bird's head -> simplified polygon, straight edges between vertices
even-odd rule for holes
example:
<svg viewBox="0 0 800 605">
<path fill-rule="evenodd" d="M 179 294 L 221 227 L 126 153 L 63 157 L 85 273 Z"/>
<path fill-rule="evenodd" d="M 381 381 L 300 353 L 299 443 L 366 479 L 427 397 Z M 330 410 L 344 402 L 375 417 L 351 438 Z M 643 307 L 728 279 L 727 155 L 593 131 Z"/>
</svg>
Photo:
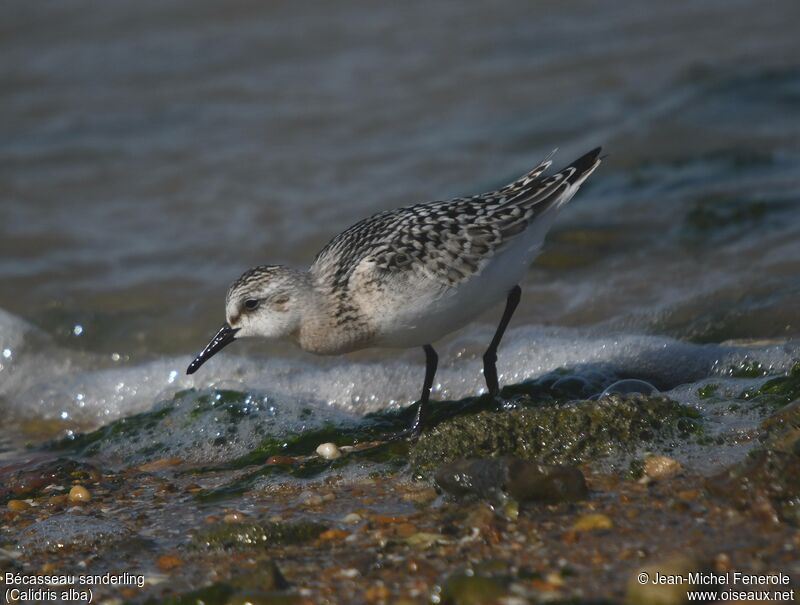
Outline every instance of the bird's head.
<svg viewBox="0 0 800 605">
<path fill-rule="evenodd" d="M 230 286 L 226 298 L 226 322 L 190 365 L 187 370 L 187 374 L 193 374 L 207 360 L 234 340 L 247 337 L 261 337 L 271 339 L 287 338 L 297 333 L 300 326 L 302 301 L 308 294 L 309 283 L 307 273 L 276 265 L 263 265 L 247 271 Z"/>
</svg>

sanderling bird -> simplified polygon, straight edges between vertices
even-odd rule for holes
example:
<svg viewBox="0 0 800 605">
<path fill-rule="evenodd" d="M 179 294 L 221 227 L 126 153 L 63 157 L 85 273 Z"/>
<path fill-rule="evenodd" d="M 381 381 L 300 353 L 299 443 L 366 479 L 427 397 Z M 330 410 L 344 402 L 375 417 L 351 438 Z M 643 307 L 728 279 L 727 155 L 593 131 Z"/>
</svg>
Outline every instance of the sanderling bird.
<svg viewBox="0 0 800 605">
<path fill-rule="evenodd" d="M 422 203 L 379 213 L 357 223 L 332 239 L 317 255 L 308 271 L 268 264 L 248 270 L 231 285 L 226 296 L 226 322 L 188 367 L 187 374 L 192 374 L 213 355 L 238 338 L 261 337 L 294 341 L 305 351 L 325 355 L 340 354 L 368 347 L 423 347 L 427 361 L 421 399 L 411 427 L 403 434 L 417 437 L 422 430 L 439 357 L 431 344 L 460 327 L 505 298 L 505 309 L 495 333 L 483 357 L 484 375 L 489 394 L 499 394 L 496 366 L 498 346 L 521 297 L 520 280 L 539 251 L 558 210 L 571 199 L 583 182 L 599 165 L 601 149 L 597 147 L 551 177 L 544 174 L 552 161 L 548 158 L 525 175 L 497 191 L 445 201 Z"/>
</svg>

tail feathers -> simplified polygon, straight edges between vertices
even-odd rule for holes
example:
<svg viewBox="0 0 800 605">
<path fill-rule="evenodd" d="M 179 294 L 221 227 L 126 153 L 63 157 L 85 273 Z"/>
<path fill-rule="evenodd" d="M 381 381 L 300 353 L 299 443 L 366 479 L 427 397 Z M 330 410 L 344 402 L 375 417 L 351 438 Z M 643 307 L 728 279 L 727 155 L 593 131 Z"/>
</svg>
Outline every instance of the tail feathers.
<svg viewBox="0 0 800 605">
<path fill-rule="evenodd" d="M 550 176 L 541 176 L 542 169 L 537 177 L 514 190 L 507 192 L 499 208 L 515 207 L 523 209 L 523 213 L 516 216 L 502 227 L 502 231 L 505 237 L 510 237 L 525 230 L 535 218 L 560 208 L 572 198 L 586 178 L 597 168 L 601 160 L 599 147 L 587 153 L 559 172 Z M 548 159 L 539 166 L 550 165 Z M 540 169 L 537 167 L 534 172 Z"/>
<path fill-rule="evenodd" d="M 591 174 L 601 161 L 600 154 L 602 151 L 602 147 L 598 147 L 581 156 L 561 172 L 565 173 L 571 169 L 575 170 L 565 178 L 568 183 L 573 184 L 579 183 Z"/>
<path fill-rule="evenodd" d="M 527 208 L 535 208 L 537 213 L 554 206 L 559 206 L 568 201 L 582 183 L 594 170 L 600 163 L 601 148 L 598 147 L 580 157 L 561 171 L 550 176 L 546 176 L 541 173 L 552 163 L 547 160 L 535 168 L 529 175 L 537 174 L 534 178 L 524 177 L 515 182 L 516 186 L 501 191 L 505 198 L 502 205 L 515 205 Z"/>
</svg>

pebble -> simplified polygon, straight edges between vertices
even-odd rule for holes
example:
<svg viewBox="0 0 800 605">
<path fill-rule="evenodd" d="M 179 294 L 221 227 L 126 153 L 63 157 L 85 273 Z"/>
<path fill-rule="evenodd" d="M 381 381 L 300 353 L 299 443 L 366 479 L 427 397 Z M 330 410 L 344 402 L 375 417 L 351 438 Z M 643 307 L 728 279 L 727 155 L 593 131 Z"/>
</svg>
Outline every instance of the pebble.
<svg viewBox="0 0 800 605">
<path fill-rule="evenodd" d="M 381 601 L 386 601 L 390 596 L 390 591 L 385 585 L 381 584 L 377 584 L 368 588 L 365 592 L 365 596 L 366 600 L 370 602 Z"/>
<path fill-rule="evenodd" d="M 402 495 L 402 500 L 422 505 L 428 504 L 434 501 L 438 496 L 436 489 L 432 488 L 425 488 L 408 492 Z"/>
<path fill-rule="evenodd" d="M 407 538 L 417 533 L 418 533 L 417 528 L 414 524 L 410 523 L 401 523 L 394 527 L 395 534 L 403 538 Z"/>
<path fill-rule="evenodd" d="M 527 502 L 534 501 L 551 503 L 579 501 L 587 497 L 588 491 L 583 473 L 576 467 L 564 465 L 546 465 L 512 457 L 502 457 L 487 459 L 461 459 L 444 465 L 435 472 L 435 481 L 442 490 L 455 497 L 474 496 L 491 499 L 499 493 L 503 492 L 519 502 Z"/>
<path fill-rule="evenodd" d="M 610 517 L 601 513 L 591 513 L 580 516 L 573 524 L 573 531 L 582 532 L 599 530 L 612 529 L 614 525 Z"/>
<path fill-rule="evenodd" d="M 22 500 L 11 499 L 7 503 L 7 508 L 11 511 L 16 512 L 20 512 L 26 510 L 30 508 L 30 504 Z"/>
<path fill-rule="evenodd" d="M 301 503 L 306 506 L 319 506 L 323 504 L 323 497 L 318 494 L 311 492 L 305 492 L 301 494 L 300 499 Z"/>
<path fill-rule="evenodd" d="M 682 470 L 682 465 L 676 460 L 666 456 L 660 455 L 648 456 L 644 461 L 643 469 L 646 477 L 655 480 L 666 479 L 674 476 Z"/>
<path fill-rule="evenodd" d="M 88 489 L 80 485 L 76 485 L 71 488 L 69 493 L 68 498 L 71 503 L 80 503 L 87 502 L 91 500 L 91 495 Z"/>
<path fill-rule="evenodd" d="M 356 524 L 360 522 L 363 518 L 357 513 L 350 513 L 343 517 L 342 522 L 348 524 Z"/>
<path fill-rule="evenodd" d="M 344 569 L 340 569 L 338 573 L 339 576 L 345 578 L 354 578 L 359 577 L 360 573 L 357 569 L 353 568 L 348 568 Z"/>
<path fill-rule="evenodd" d="M 169 571 L 183 565 L 183 561 L 178 557 L 174 555 L 169 554 L 165 554 L 160 556 L 157 560 L 157 564 L 158 568 L 162 571 Z"/>
<path fill-rule="evenodd" d="M 318 536 L 321 541 L 340 541 L 345 539 L 349 537 L 350 533 L 346 531 L 338 529 L 330 529 L 323 532 Z"/>
<path fill-rule="evenodd" d="M 318 446 L 315 452 L 321 457 L 328 460 L 332 460 L 340 458 L 342 454 L 338 447 L 333 443 L 324 443 Z"/>
<path fill-rule="evenodd" d="M 425 532 L 419 532 L 406 538 L 406 543 L 410 546 L 425 549 L 429 548 L 437 543 L 445 541 L 445 537 L 441 534 Z"/>
</svg>

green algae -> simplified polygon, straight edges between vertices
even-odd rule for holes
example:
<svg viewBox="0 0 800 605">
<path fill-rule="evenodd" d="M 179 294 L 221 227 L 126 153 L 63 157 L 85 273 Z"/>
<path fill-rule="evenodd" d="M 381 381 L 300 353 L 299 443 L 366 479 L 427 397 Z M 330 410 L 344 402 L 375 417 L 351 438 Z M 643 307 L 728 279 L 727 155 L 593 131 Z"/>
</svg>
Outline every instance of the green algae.
<svg viewBox="0 0 800 605">
<path fill-rule="evenodd" d="M 73 451 L 83 456 L 94 456 L 100 453 L 105 443 L 124 441 L 131 438 L 156 429 L 160 422 L 170 414 L 172 410 L 168 406 L 157 410 L 141 413 L 122 418 L 91 432 L 68 437 L 49 444 L 49 449 L 56 450 L 68 450 Z M 151 444 L 148 449 L 150 454 L 155 454 L 162 450 L 164 446 L 160 444 Z"/>
<path fill-rule="evenodd" d="M 727 373 L 730 377 L 737 378 L 758 378 L 766 376 L 770 373 L 770 369 L 762 364 L 758 361 L 748 360 L 744 360 L 738 364 L 729 367 Z"/>
<path fill-rule="evenodd" d="M 196 547 L 205 548 L 268 548 L 280 545 L 297 544 L 310 541 L 316 538 L 328 528 L 324 525 L 307 521 L 302 521 L 291 523 L 274 523 L 270 522 L 260 523 L 245 522 L 225 523 L 218 523 L 196 533 L 192 538 L 191 544 Z"/>
<path fill-rule="evenodd" d="M 642 443 L 696 435 L 702 430 L 699 414 L 695 409 L 661 397 L 627 396 L 614 395 L 597 401 L 586 401 L 513 410 L 503 413 L 485 413 L 450 420 L 425 433 L 411 450 L 410 463 L 419 472 L 428 472 L 444 463 L 460 458 L 510 456 L 551 464 L 574 464 L 594 461 L 617 453 L 631 453 Z"/>
<path fill-rule="evenodd" d="M 697 391 L 697 394 L 700 399 L 709 399 L 716 395 L 720 387 L 719 384 L 712 383 L 699 388 Z"/>
<path fill-rule="evenodd" d="M 757 388 L 747 390 L 740 394 L 740 399 L 757 400 L 760 402 L 776 405 L 784 405 L 800 398 L 800 362 L 796 362 L 786 376 L 782 376 L 770 379 Z"/>
<path fill-rule="evenodd" d="M 502 597 L 508 595 L 508 590 L 502 581 L 496 578 L 484 575 L 477 575 L 470 573 L 462 572 L 451 575 L 447 578 L 442 587 L 439 602 L 445 605 L 481 605 L 487 603 L 495 603 Z"/>
</svg>

